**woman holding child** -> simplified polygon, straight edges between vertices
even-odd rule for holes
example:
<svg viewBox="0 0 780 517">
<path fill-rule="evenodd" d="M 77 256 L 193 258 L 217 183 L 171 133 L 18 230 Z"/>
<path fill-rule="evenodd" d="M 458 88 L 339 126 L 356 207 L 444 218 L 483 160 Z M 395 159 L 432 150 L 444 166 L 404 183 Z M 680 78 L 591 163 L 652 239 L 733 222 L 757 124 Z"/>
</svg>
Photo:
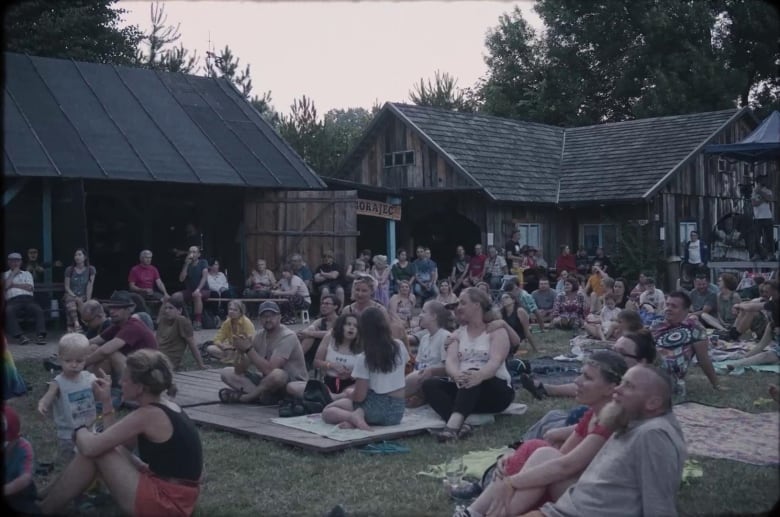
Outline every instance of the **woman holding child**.
<svg viewBox="0 0 780 517">
<path fill-rule="evenodd" d="M 466 288 L 461 293 L 456 313 L 463 326 L 453 332 L 447 351 L 445 366 L 449 378 L 430 378 L 423 382 L 423 393 L 433 409 L 446 421 L 446 426 L 435 434 L 439 441 L 448 441 L 466 436 L 471 433 L 471 428 L 464 420 L 472 413 L 498 413 L 507 408 L 514 398 L 514 391 L 511 386 L 511 379 L 505 364 L 510 347 L 508 334 L 503 327 L 488 333 L 487 325 L 495 316 L 491 309 L 491 302 L 488 295 L 476 288 Z"/>
<path fill-rule="evenodd" d="M 458 517 L 503 516 L 516 516 L 540 507 L 545 502 L 557 500 L 579 477 L 599 451 L 611 434 L 610 430 L 599 424 L 597 415 L 606 404 L 611 401 L 614 390 L 619 384 L 627 368 L 626 362 L 619 354 L 609 351 L 594 352 L 584 363 L 580 375 L 576 380 L 578 402 L 590 407 L 559 449 L 542 440 L 536 439 L 525 442 L 515 451 L 504 456 L 497 464 L 496 477 L 474 503 L 467 508 L 458 508 L 454 515 Z"/>
<path fill-rule="evenodd" d="M 129 355 L 120 383 L 124 400 L 139 403 L 139 408 L 117 421 L 113 410 L 101 414 L 105 430 L 98 435 L 82 424 L 72 432 L 78 453 L 50 488 L 40 507 L 44 514 L 62 514 L 67 504 L 83 492 L 99 477 L 105 484 L 122 512 L 128 515 L 192 515 L 199 493 L 203 464 L 201 440 L 194 424 L 180 407 L 164 396 L 163 391 L 170 396 L 175 394 L 172 364 L 162 352 L 144 348 Z M 111 407 L 111 380 L 107 377 L 98 377 L 93 384 L 95 396 L 105 409 Z M 137 457 L 126 447 L 136 443 L 138 452 Z"/>
<path fill-rule="evenodd" d="M 404 368 L 409 358 L 406 348 L 399 340 L 393 339 L 387 316 L 377 308 L 372 307 L 365 310 L 360 317 L 358 325 L 358 333 L 363 351 L 357 356 L 352 374 L 355 383 L 351 394 L 326 406 L 322 413 L 322 420 L 340 427 L 371 430 L 371 425 L 387 426 L 399 424 L 403 416 L 405 404 L 405 381 Z"/>
</svg>

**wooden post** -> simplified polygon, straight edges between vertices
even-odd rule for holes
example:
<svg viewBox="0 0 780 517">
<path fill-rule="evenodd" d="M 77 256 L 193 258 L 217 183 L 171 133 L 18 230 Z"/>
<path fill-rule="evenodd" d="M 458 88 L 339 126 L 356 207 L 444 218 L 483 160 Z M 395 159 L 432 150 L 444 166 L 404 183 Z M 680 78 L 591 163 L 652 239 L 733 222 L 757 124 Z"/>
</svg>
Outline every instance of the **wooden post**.
<svg viewBox="0 0 780 517">
<path fill-rule="evenodd" d="M 386 236 L 387 250 L 388 264 L 391 264 L 396 254 L 396 222 L 392 219 L 386 219 Z M 387 203 L 393 205 L 401 205 L 401 199 L 397 197 L 388 196 Z"/>
<path fill-rule="evenodd" d="M 51 284 L 53 280 L 53 261 L 52 238 L 52 186 L 49 180 L 43 178 L 42 209 L 42 248 L 43 262 L 51 265 L 44 270 L 46 284 Z"/>
</svg>

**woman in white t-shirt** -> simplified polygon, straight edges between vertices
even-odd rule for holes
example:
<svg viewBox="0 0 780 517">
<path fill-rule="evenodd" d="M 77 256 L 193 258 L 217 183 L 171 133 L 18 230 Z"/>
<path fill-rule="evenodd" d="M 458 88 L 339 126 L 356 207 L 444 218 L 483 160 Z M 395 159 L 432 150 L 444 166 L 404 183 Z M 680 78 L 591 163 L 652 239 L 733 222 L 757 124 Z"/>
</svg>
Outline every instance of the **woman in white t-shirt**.
<svg viewBox="0 0 780 517">
<path fill-rule="evenodd" d="M 446 426 L 435 434 L 440 442 L 466 437 L 471 432 L 471 428 L 464 420 L 472 413 L 498 413 L 506 409 L 514 399 L 514 391 L 511 385 L 511 378 L 504 363 L 509 352 L 509 338 L 505 328 L 500 328 L 488 333 L 487 324 L 496 316 L 491 310 L 491 301 L 488 295 L 476 288 L 467 288 L 461 293 L 456 313 L 462 326 L 454 332 L 447 350 L 445 366 L 449 378 L 431 378 L 424 381 L 422 386 L 425 398 L 431 406 L 446 422 Z"/>
<path fill-rule="evenodd" d="M 312 365 L 323 373 L 323 381 L 331 393 L 334 400 L 349 397 L 355 382 L 352 374 L 358 355 L 361 351 L 358 332 L 358 317 L 352 314 L 343 314 L 336 319 L 331 331 L 323 338 L 318 348 Z M 301 381 L 301 390 L 305 387 L 305 383 Z"/>
<path fill-rule="evenodd" d="M 322 413 L 322 420 L 327 423 L 336 424 L 343 428 L 357 428 L 371 431 L 370 425 L 396 425 L 400 423 L 403 416 L 405 404 L 405 382 L 404 367 L 409 358 L 405 347 L 401 342 L 392 338 L 388 318 L 378 308 L 370 307 L 362 313 L 359 320 L 358 331 L 363 351 L 357 356 L 352 374 L 355 381 L 352 394 L 347 398 L 337 400 L 325 407 Z"/>
<path fill-rule="evenodd" d="M 418 344 L 417 354 L 415 359 L 414 370 L 406 376 L 406 387 L 407 407 L 416 407 L 424 404 L 424 398 L 421 389 L 422 383 L 425 379 L 446 375 L 445 363 L 445 342 L 450 335 L 446 328 L 451 314 L 442 303 L 433 300 L 425 303 L 420 316 L 420 326 L 423 330 L 413 336 Z"/>
</svg>

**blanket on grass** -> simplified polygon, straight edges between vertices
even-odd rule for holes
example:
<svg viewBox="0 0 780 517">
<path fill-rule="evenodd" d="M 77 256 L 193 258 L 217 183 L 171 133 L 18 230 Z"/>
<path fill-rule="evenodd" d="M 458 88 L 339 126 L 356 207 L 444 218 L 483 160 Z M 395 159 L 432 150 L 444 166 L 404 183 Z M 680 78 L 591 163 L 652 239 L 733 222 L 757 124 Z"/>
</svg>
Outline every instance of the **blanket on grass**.
<svg viewBox="0 0 780 517">
<path fill-rule="evenodd" d="M 682 428 L 690 455 L 732 460 L 760 466 L 780 465 L 780 455 L 777 450 L 780 439 L 780 416 L 777 411 L 766 413 L 748 413 L 731 408 L 720 408 L 689 402 L 674 406 L 674 413 Z"/>
<path fill-rule="evenodd" d="M 714 362 L 713 366 L 718 374 L 741 375 L 745 373 L 748 370 L 763 372 L 769 372 L 777 374 L 780 373 L 780 364 L 773 364 L 757 365 L 738 367 L 729 372 L 726 366 L 734 362 L 733 360 L 724 360 L 726 361 Z"/>
<path fill-rule="evenodd" d="M 445 425 L 444 421 L 427 405 L 412 409 L 406 409 L 401 423 L 394 426 L 374 426 L 372 432 L 358 429 L 342 429 L 335 425 L 326 423 L 321 420 L 321 414 L 315 414 L 286 418 L 275 418 L 271 420 L 273 423 L 313 433 L 334 440 L 343 442 L 371 437 L 380 437 L 384 435 L 420 430 L 440 428 Z M 473 425 L 480 425 L 494 421 L 492 415 L 471 415 L 466 421 Z M 522 415 L 527 409 L 526 404 L 513 403 L 501 414 Z"/>
</svg>

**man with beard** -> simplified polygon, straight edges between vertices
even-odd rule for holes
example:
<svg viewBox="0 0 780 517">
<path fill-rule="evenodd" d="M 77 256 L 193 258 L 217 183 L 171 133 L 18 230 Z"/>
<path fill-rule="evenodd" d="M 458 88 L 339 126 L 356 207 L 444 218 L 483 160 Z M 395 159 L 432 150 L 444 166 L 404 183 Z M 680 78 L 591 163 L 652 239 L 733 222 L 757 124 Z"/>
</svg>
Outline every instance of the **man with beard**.
<svg viewBox="0 0 780 517">
<path fill-rule="evenodd" d="M 612 402 L 605 406 L 599 415 L 599 424 L 615 431 L 577 481 L 554 503 L 547 503 L 538 511 L 528 513 L 525 517 L 570 517 L 596 515 L 605 517 L 630 515 L 663 516 L 677 515 L 676 498 L 687 453 L 682 431 L 672 411 L 672 379 L 668 373 L 655 367 L 639 364 L 629 369 L 616 389 Z"/>
</svg>

